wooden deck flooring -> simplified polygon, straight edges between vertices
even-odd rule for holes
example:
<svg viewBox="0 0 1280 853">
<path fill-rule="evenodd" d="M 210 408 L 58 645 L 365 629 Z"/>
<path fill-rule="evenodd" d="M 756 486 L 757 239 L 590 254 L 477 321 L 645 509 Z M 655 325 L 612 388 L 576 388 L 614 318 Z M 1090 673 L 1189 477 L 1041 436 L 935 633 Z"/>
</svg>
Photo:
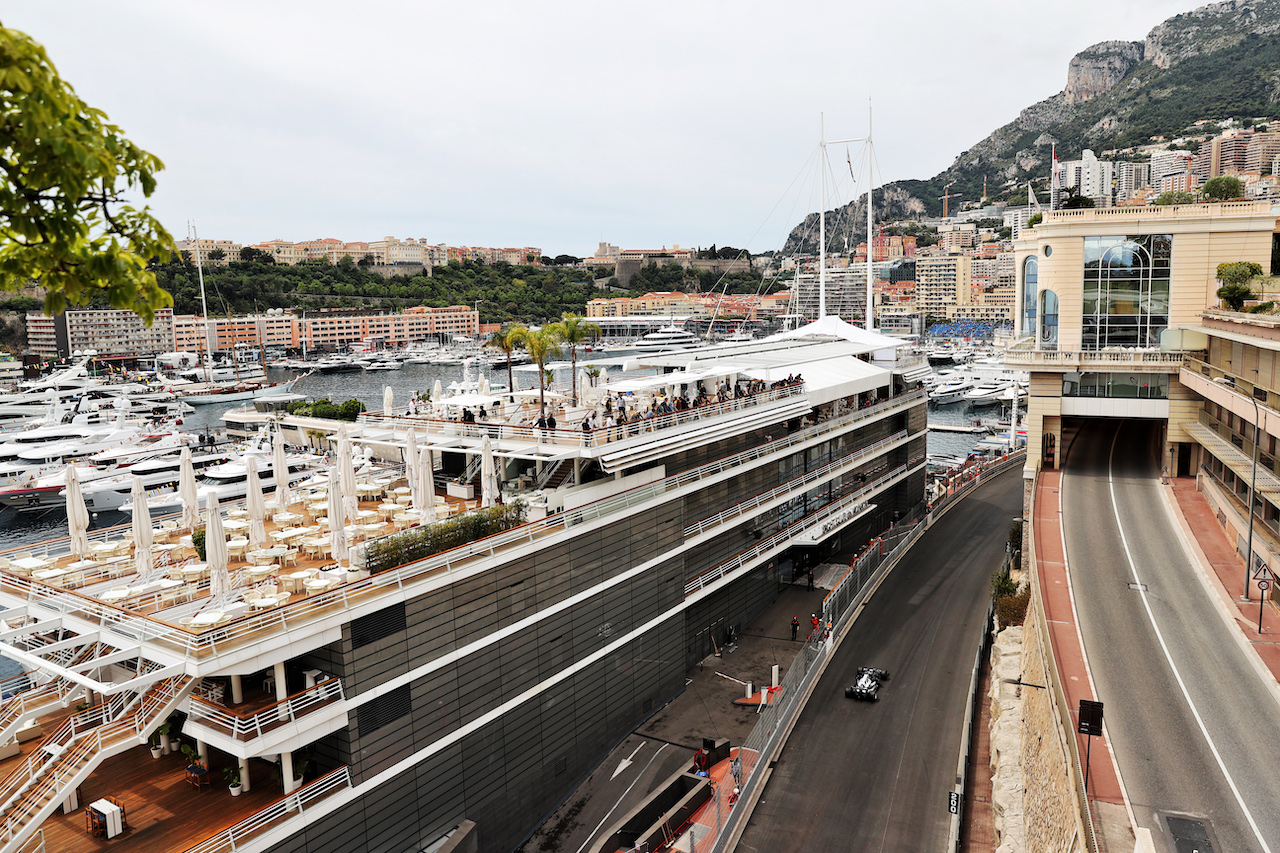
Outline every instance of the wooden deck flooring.
<svg viewBox="0 0 1280 853">
<path fill-rule="evenodd" d="M 249 761 L 252 790 L 232 798 L 222 775 L 223 768 L 233 764 L 233 758 L 210 749 L 211 784 L 198 790 L 185 783 L 186 758 L 179 752 L 153 760 L 147 747 L 141 746 L 103 762 L 80 788 L 80 807 L 69 815 L 57 813 L 42 824 L 47 850 L 62 853 L 88 853 L 92 851 L 144 851 L 148 853 L 179 853 L 249 817 L 284 796 L 280 782 L 274 779 L 272 764 L 254 758 Z M 85 809 L 88 803 L 110 795 L 124 803 L 130 829 L 113 839 L 93 838 L 85 828 Z"/>
<path fill-rule="evenodd" d="M 209 581 L 207 576 L 201 580 L 175 589 L 162 600 L 146 600 L 140 603 L 121 602 L 118 606 L 123 609 L 165 619 L 170 607 L 205 598 L 209 595 Z M 79 582 L 45 581 L 51 586 L 71 589 L 94 598 L 113 587 L 126 587 L 138 578 L 132 571 L 134 564 L 130 561 L 109 579 L 95 580 L 90 586 L 80 586 Z M 312 559 L 299 551 L 296 557 L 296 569 L 292 564 L 284 571 L 289 572 L 332 567 L 334 562 L 328 555 Z M 315 526 L 314 515 L 298 500 L 289 505 L 288 510 L 302 517 L 301 525 Z M 194 550 L 187 548 L 172 552 L 173 577 L 180 578 L 177 572 L 178 565 L 189 558 L 195 558 Z M 464 510 L 467 503 L 476 504 L 436 492 L 445 501 L 450 515 Z M 252 566 L 248 559 L 232 557 L 229 562 L 229 569 L 234 573 Z M 380 498 L 358 501 L 359 510 L 376 510 L 384 499 Z M 76 561 L 77 557 L 68 555 L 57 559 L 53 565 L 61 569 Z M 264 521 L 268 537 L 281 527 L 269 517 Z M 280 584 L 275 576 L 271 574 L 259 582 Z M 300 591 L 295 593 L 292 600 L 297 601 L 306 598 L 306 592 Z M 378 535 L 393 532 L 393 526 L 387 525 Z M 402 479 L 393 482 L 390 489 L 402 485 L 406 482 Z M 168 541 L 177 542 L 178 536 L 176 532 Z M 157 537 L 156 542 L 164 542 L 165 538 Z M 228 533 L 228 538 L 242 534 Z"/>
</svg>

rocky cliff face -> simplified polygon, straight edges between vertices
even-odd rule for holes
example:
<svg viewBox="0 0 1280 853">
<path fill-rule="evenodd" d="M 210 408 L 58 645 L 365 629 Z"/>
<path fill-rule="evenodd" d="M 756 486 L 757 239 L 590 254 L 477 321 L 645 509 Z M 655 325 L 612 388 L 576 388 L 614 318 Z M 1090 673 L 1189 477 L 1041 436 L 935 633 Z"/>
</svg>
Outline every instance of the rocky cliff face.
<svg viewBox="0 0 1280 853">
<path fill-rule="evenodd" d="M 1084 103 L 1110 90 L 1128 74 L 1131 68 L 1143 59 L 1144 45 L 1137 42 L 1109 41 L 1097 44 L 1076 55 L 1069 64 L 1067 85 L 1062 94 L 1066 104 Z"/>
<path fill-rule="evenodd" d="M 1182 104 L 1194 107 L 1190 120 L 1238 115 L 1259 115 L 1258 98 L 1269 104 L 1280 104 L 1280 58 L 1274 42 L 1280 31 L 1280 0 L 1224 0 L 1172 17 L 1151 30 L 1144 42 L 1106 41 L 1080 52 L 1070 61 L 1065 90 L 1023 110 L 1016 118 L 960 154 L 946 170 L 929 180 L 897 182 L 876 192 L 877 221 L 939 213 L 942 185 L 956 180 L 955 191 L 968 201 L 980 197 L 984 176 L 996 192 L 1047 177 L 1052 145 L 1058 143 L 1060 156 L 1074 157 L 1082 147 L 1103 150 L 1125 131 L 1137 108 L 1149 109 L 1144 131 L 1150 127 L 1152 105 Z M 865 210 L 860 199 L 834 211 L 828 218 L 829 244 L 836 249 L 865 239 Z M 1206 61 L 1238 83 L 1228 95 L 1233 103 L 1201 96 Z M 817 214 L 812 214 L 790 234 L 783 252 L 816 250 Z M 1178 64 L 1198 56 L 1197 69 L 1180 75 Z M 1184 124 L 1149 131 L 1177 133 Z M 1273 69 L 1262 63 L 1274 56 Z M 1178 114 L 1177 109 L 1164 109 L 1168 115 Z"/>
<path fill-rule="evenodd" d="M 1166 69 L 1186 58 L 1211 53 L 1237 45 L 1251 34 L 1262 36 L 1280 32 L 1280 0 L 1227 0 L 1204 6 L 1169 19 L 1153 29 L 1147 36 L 1144 47 L 1144 57 L 1158 68 Z"/>
</svg>

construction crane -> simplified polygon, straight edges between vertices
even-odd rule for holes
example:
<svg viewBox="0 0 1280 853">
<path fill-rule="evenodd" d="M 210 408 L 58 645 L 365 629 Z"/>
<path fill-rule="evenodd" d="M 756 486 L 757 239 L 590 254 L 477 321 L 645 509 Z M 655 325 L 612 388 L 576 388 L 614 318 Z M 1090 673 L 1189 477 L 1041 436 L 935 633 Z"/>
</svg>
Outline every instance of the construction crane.
<svg viewBox="0 0 1280 853">
<path fill-rule="evenodd" d="M 957 182 L 954 180 L 944 185 L 944 195 L 939 197 L 943 202 L 943 219 L 949 218 L 949 199 L 954 198 L 959 198 L 961 194 L 952 194 L 948 191 Z"/>
</svg>

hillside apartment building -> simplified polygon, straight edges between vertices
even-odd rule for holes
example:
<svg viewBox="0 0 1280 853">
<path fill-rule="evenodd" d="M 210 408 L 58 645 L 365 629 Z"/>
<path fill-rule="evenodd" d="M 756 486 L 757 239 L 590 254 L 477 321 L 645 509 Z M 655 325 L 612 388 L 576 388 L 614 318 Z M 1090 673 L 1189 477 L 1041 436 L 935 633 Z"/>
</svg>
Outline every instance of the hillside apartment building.
<svg viewBox="0 0 1280 853">
<path fill-rule="evenodd" d="M 457 335 L 476 336 L 479 329 L 478 314 L 473 306 L 459 305 L 440 308 L 417 306 L 396 314 L 321 311 L 310 314 L 272 313 L 234 317 L 205 319 L 194 315 L 174 315 L 171 309 L 158 310 L 154 324 L 148 329 L 131 310 L 70 310 L 52 318 L 36 311 L 27 315 L 28 351 L 46 358 L 65 358 L 78 350 L 95 349 L 101 356 L 144 357 L 167 351 L 230 352 L 238 346 L 256 349 L 268 347 L 314 351 L 343 349 L 358 341 L 371 340 L 392 348 L 427 340 L 446 341 Z"/>
<path fill-rule="evenodd" d="M 1218 264 L 1250 260 L 1275 276 L 1272 259 L 1280 230 L 1280 209 L 1266 202 L 1247 201 L 1166 207 L 1095 209 L 1050 212 L 1014 244 L 1019 277 L 1016 341 L 1006 352 L 1006 365 L 1030 371 L 1027 474 L 1062 465 L 1064 435 L 1081 419 L 1103 418 L 1155 420 L 1163 423 L 1162 461 L 1177 476 L 1197 476 L 1200 487 L 1244 552 L 1253 455 L 1258 457 L 1254 548 L 1257 559 L 1280 571 L 1280 321 L 1276 316 L 1217 310 Z"/>
</svg>

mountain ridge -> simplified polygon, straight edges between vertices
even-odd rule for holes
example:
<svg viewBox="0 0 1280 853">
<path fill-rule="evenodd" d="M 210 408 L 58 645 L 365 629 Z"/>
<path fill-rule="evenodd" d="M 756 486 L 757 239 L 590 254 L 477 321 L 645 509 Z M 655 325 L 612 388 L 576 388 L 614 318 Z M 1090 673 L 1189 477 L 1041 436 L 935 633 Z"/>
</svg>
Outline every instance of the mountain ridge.
<svg viewBox="0 0 1280 853">
<path fill-rule="evenodd" d="M 1144 145 L 1152 135 L 1175 136 L 1196 120 L 1259 116 L 1275 112 L 1280 99 L 1280 0 L 1224 0 L 1172 16 L 1151 29 L 1144 41 L 1103 41 L 1079 51 L 1069 62 L 1065 89 L 1029 107 L 955 158 L 952 164 L 932 178 L 895 181 L 875 190 L 876 219 L 881 222 L 940 215 L 943 185 L 955 180 L 954 190 L 967 200 L 980 199 L 985 177 L 995 198 L 1016 197 L 1029 181 L 1047 187 L 1053 144 L 1058 144 L 1060 160 L 1075 157 L 1086 147 L 1099 151 Z M 851 243 L 865 240 L 866 194 L 828 213 L 828 234 L 849 234 Z M 792 230 L 783 248 L 784 255 L 817 251 L 818 214 L 814 211 Z"/>
</svg>

